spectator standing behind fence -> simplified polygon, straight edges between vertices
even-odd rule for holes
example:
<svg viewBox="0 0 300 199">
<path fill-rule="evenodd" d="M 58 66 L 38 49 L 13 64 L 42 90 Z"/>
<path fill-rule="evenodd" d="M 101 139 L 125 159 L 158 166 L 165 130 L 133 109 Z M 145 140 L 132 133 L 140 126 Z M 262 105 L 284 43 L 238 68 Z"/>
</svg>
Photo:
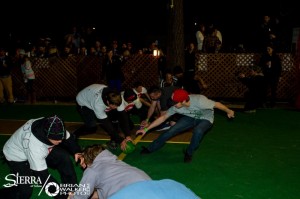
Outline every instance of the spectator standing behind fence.
<svg viewBox="0 0 300 199">
<path fill-rule="evenodd" d="M 185 64 L 184 81 L 184 88 L 188 88 L 193 87 L 195 82 L 193 82 L 193 80 L 195 72 L 196 54 L 196 51 L 195 46 L 193 42 L 190 42 L 185 51 Z"/>
<path fill-rule="evenodd" d="M 84 41 L 81 35 L 76 26 L 74 26 L 71 28 L 71 32 L 66 35 L 65 34 L 64 40 L 65 38 L 65 46 L 70 46 L 71 48 L 71 53 L 75 55 L 77 55 L 79 51 L 79 49 L 82 43 L 84 43 Z"/>
<path fill-rule="evenodd" d="M 0 103 L 2 104 L 6 101 L 5 99 L 5 95 L 6 93 L 7 101 L 10 104 L 14 103 L 13 89 L 13 85 L 12 81 L 11 72 L 13 65 L 12 61 L 11 60 L 6 54 L 6 52 L 4 48 L 0 48 Z"/>
<path fill-rule="evenodd" d="M 215 34 L 218 38 L 221 43 L 220 42 L 219 50 L 218 50 L 219 52 L 221 48 L 223 43 L 223 39 L 222 34 L 218 28 L 214 23 L 212 23 L 208 26 L 210 30 L 211 28 L 215 33 Z"/>
<path fill-rule="evenodd" d="M 164 80 L 163 78 L 160 83 L 160 87 L 162 88 L 170 86 L 173 86 L 175 84 L 175 80 L 172 72 L 170 71 L 172 70 L 167 70 L 165 74 Z"/>
<path fill-rule="evenodd" d="M 198 52 L 202 52 L 203 50 L 203 44 L 205 36 L 205 25 L 203 24 L 199 24 L 199 28 L 196 32 L 197 49 Z"/>
<path fill-rule="evenodd" d="M 193 79 L 188 80 L 191 82 L 190 86 L 185 86 L 185 91 L 186 89 L 189 93 L 194 94 L 199 94 L 201 93 L 208 88 L 208 86 L 202 77 L 201 71 L 197 71 L 194 76 Z"/>
<path fill-rule="evenodd" d="M 158 64 L 157 62 L 158 67 L 159 77 L 159 81 L 161 81 L 165 76 L 167 69 L 168 71 L 167 66 L 167 57 L 161 49 L 158 51 L 160 52 L 160 56 L 158 58 Z"/>
<path fill-rule="evenodd" d="M 102 78 L 105 79 L 109 87 L 117 90 L 120 92 L 122 87 L 122 83 L 124 79 L 124 76 L 122 70 L 122 64 L 121 57 L 118 55 L 114 55 L 113 49 L 110 49 L 108 50 L 103 63 L 103 71 Z"/>
<path fill-rule="evenodd" d="M 205 38 L 204 40 L 203 49 L 205 53 L 218 53 L 221 48 L 222 43 L 218 37 L 217 34 L 218 33 L 216 28 L 210 28 L 209 30 L 208 28 L 208 33 Z"/>
<path fill-rule="evenodd" d="M 239 73 L 238 76 L 239 81 L 244 84 L 247 88 L 248 89 L 245 93 L 244 95 L 245 99 L 244 112 L 249 113 L 255 113 L 257 108 L 262 107 L 265 99 L 266 91 L 265 79 L 263 75 L 259 66 L 255 65 L 249 68 L 249 70 L 248 74 L 243 73 Z"/>
<path fill-rule="evenodd" d="M 267 15 L 263 15 L 263 20 L 258 30 L 258 51 L 260 52 L 264 52 L 268 44 L 271 44 L 278 49 L 279 45 L 279 31 L 277 23 L 273 20 L 271 16 Z"/>
<path fill-rule="evenodd" d="M 25 52 L 25 50 L 21 49 L 23 50 L 20 50 L 21 68 L 21 72 L 22 72 L 25 85 L 26 89 L 27 99 L 27 103 L 31 103 L 32 104 L 36 103 L 36 94 L 34 89 L 35 73 L 32 67 L 32 64 L 29 58 Z"/>
<path fill-rule="evenodd" d="M 181 88 L 185 87 L 186 81 L 184 72 L 181 66 L 179 65 L 178 65 L 174 67 L 173 70 L 174 86 Z"/>
<path fill-rule="evenodd" d="M 187 77 L 192 78 L 194 75 L 195 69 L 196 53 L 195 44 L 192 42 L 190 42 L 187 47 L 185 51 L 185 75 L 187 75 Z"/>
<path fill-rule="evenodd" d="M 274 47 L 272 44 L 268 44 L 266 48 L 266 52 L 263 53 L 260 59 L 259 64 L 265 77 L 267 88 L 267 94 L 269 94 L 269 89 L 271 93 L 270 100 L 270 107 L 274 107 L 276 103 L 278 84 L 281 76 L 282 68 L 281 60 L 279 56 L 275 51 Z"/>
</svg>

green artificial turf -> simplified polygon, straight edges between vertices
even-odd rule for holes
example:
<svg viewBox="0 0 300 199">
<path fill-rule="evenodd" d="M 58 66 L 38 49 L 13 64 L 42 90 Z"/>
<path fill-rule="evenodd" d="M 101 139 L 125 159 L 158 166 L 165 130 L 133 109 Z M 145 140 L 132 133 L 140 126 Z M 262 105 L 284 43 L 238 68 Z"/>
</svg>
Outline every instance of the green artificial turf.
<svg viewBox="0 0 300 199">
<path fill-rule="evenodd" d="M 276 109 L 262 109 L 253 114 L 247 114 L 237 111 L 235 119 L 231 120 L 227 119 L 224 113 L 216 111 L 215 123 L 213 127 L 204 138 L 199 148 L 194 154 L 192 163 L 183 163 L 183 151 L 187 145 L 181 144 L 168 143 L 160 150 L 151 154 L 143 155 L 139 153 L 142 146 L 147 146 L 149 142 L 141 142 L 137 144 L 137 150 L 125 157 L 124 161 L 145 171 L 154 179 L 159 179 L 168 178 L 176 180 L 184 184 L 192 190 L 203 199 L 300 199 L 300 188 L 300 113 L 292 110 Z M 0 111 L 0 118 L 21 119 L 26 119 L 43 116 L 47 113 L 55 112 L 64 117 L 66 121 L 80 121 L 79 117 L 74 106 L 60 106 L 20 106 L 6 107 L 4 112 Z M 5 164 L 1 164 L 1 171 L 0 184 L 1 186 L 5 183 L 4 176 L 10 172 Z M 106 142 L 99 140 L 79 140 L 79 144 L 83 147 L 87 145 Z M 79 166 L 75 165 L 79 180 L 82 174 L 82 171 Z M 2 135 L 0 144 L 3 145 L 8 136 Z M 50 170 L 51 174 L 58 178 L 57 171 Z M 121 152 L 119 150 L 113 152 L 117 155 Z M 40 198 L 51 198 L 44 195 Z M 40 190 L 35 190 L 35 194 Z"/>
</svg>

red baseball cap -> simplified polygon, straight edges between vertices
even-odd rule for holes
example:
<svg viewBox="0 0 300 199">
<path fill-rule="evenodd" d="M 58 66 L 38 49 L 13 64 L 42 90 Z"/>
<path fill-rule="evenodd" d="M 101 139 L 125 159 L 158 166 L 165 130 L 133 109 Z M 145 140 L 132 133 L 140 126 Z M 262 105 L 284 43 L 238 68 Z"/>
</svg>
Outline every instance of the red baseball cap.
<svg viewBox="0 0 300 199">
<path fill-rule="evenodd" d="M 172 101 L 176 103 L 185 101 L 189 99 L 189 95 L 187 91 L 183 89 L 176 89 L 173 93 L 172 97 Z"/>
</svg>

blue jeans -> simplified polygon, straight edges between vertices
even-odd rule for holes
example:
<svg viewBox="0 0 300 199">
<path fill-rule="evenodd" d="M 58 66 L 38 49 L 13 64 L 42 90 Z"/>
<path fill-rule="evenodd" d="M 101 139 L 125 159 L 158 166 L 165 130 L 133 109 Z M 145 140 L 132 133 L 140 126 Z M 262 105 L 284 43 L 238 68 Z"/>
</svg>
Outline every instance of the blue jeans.
<svg viewBox="0 0 300 199">
<path fill-rule="evenodd" d="M 202 119 L 196 119 L 191 117 L 185 116 L 184 116 L 178 120 L 174 126 L 173 126 L 167 131 L 162 134 L 147 147 L 150 152 L 153 152 L 163 147 L 166 142 L 166 141 L 180 133 L 182 133 L 186 131 L 191 128 L 194 128 L 192 134 L 193 134 L 189 145 L 186 151 L 188 155 L 192 155 L 194 151 L 198 148 L 201 141 L 206 132 L 212 127 L 212 123 L 210 121 Z"/>
</svg>

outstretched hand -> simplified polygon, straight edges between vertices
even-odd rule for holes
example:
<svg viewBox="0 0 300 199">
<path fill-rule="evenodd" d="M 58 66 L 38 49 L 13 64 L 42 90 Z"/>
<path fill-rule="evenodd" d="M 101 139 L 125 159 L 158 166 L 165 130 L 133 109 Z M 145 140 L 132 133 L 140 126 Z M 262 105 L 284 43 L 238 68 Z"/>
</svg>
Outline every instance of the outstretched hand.
<svg viewBox="0 0 300 199">
<path fill-rule="evenodd" d="M 85 169 L 86 167 L 86 163 L 85 165 L 84 159 L 82 153 L 76 153 L 75 156 L 75 162 L 81 161 L 79 163 L 82 168 Z"/>
<path fill-rule="evenodd" d="M 121 143 L 120 147 L 123 152 L 126 148 L 127 142 L 129 141 L 133 142 L 132 138 L 129 136 L 127 136 Z"/>
<path fill-rule="evenodd" d="M 228 113 L 227 112 L 227 116 L 229 119 L 233 119 L 235 116 L 235 112 L 234 111 L 230 109 Z"/>
<path fill-rule="evenodd" d="M 140 135 L 144 136 L 146 133 L 146 132 L 145 128 L 143 128 L 136 131 L 136 136 Z"/>
<path fill-rule="evenodd" d="M 140 125 L 140 126 L 145 127 L 149 126 L 149 124 L 148 120 L 143 120 Z"/>
</svg>

